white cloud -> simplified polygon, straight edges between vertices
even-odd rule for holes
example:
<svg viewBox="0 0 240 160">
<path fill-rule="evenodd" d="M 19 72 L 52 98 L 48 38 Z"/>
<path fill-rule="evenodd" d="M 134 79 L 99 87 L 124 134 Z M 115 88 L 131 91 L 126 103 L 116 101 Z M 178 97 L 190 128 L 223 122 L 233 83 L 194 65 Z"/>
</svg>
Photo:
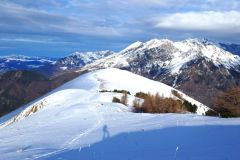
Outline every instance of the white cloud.
<svg viewBox="0 0 240 160">
<path fill-rule="evenodd" d="M 240 33 L 240 12 L 236 11 L 222 12 L 206 11 L 202 11 L 204 12 L 196 12 L 176 13 L 170 14 L 158 17 L 153 19 L 154 23 L 155 23 L 154 27 L 160 29 L 178 30 L 189 31 L 199 31 L 220 32 L 225 32 L 222 34 L 236 33 Z"/>
<path fill-rule="evenodd" d="M 6 0 L 0 0 L 0 31 L 4 36 L 8 34 L 25 35 L 37 35 L 56 36 L 63 39 L 68 36 L 83 37 L 109 39 L 124 42 L 130 39 L 138 40 L 156 37 L 170 37 L 175 38 L 180 36 L 185 37 L 203 36 L 229 40 L 236 39 L 239 41 L 240 33 L 240 0 L 149 0 L 132 0 L 128 1 L 124 0 L 70 0 L 66 1 L 50 0 L 39 0 L 37 3 L 29 2 L 29 0 L 14 0 L 10 1 Z M 19 39 L 14 41 L 20 41 Z"/>
<path fill-rule="evenodd" d="M 128 2 L 129 4 L 140 5 L 148 6 L 161 7 L 171 9 L 178 9 L 197 10 L 220 10 L 239 10 L 240 8 L 240 1 L 238 0 L 132 0 Z"/>
</svg>

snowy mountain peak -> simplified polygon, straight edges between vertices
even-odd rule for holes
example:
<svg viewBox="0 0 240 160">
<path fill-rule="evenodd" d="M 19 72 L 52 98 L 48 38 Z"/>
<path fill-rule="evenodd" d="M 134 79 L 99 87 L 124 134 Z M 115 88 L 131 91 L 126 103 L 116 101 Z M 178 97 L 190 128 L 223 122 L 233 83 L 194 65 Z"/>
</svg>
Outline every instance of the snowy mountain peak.
<svg viewBox="0 0 240 160">
<path fill-rule="evenodd" d="M 171 43 L 173 42 L 167 39 L 152 39 L 148 41 L 143 43 L 143 42 L 138 41 L 134 43 L 133 43 L 119 53 L 123 53 L 128 52 L 140 51 L 148 49 L 156 48 L 159 47 L 164 44 Z"/>
<path fill-rule="evenodd" d="M 119 52 L 122 53 L 127 52 L 135 50 L 143 45 L 143 43 L 139 41 L 135 42 L 130 45 L 123 50 Z"/>
<path fill-rule="evenodd" d="M 188 39 L 183 41 L 177 42 L 175 42 L 174 45 L 177 48 L 182 52 L 182 55 L 186 55 L 183 57 L 187 57 L 191 56 L 193 58 L 200 57 L 207 58 L 207 60 L 212 62 L 217 66 L 222 65 L 228 68 L 233 68 L 237 65 L 240 65 L 240 57 L 224 50 L 221 48 L 216 44 L 208 40 L 204 39 Z"/>
<path fill-rule="evenodd" d="M 147 49 L 148 48 L 149 49 L 159 47 L 163 45 L 164 44 L 172 44 L 173 42 L 167 39 L 154 39 L 150 40 L 145 43 Z"/>
<path fill-rule="evenodd" d="M 194 38 L 196 39 L 187 39 L 183 41 L 175 42 L 172 41 L 167 39 L 152 39 L 146 42 L 142 42 L 138 41 L 130 45 L 119 53 L 134 52 L 141 52 L 154 48 L 159 48 L 166 49 L 166 47 L 169 47 L 170 50 L 172 47 L 176 47 L 174 48 L 176 49 L 171 52 L 168 53 L 171 54 L 174 52 L 180 51 L 181 52 L 190 52 L 190 50 L 193 54 L 197 52 L 201 53 L 203 52 L 202 49 L 203 49 L 210 46 L 219 47 L 217 44 L 205 38 L 201 39 L 200 39 Z"/>
<path fill-rule="evenodd" d="M 153 39 L 151 40 L 150 40 L 145 43 L 144 43 L 147 49 L 148 48 L 149 49 L 159 47 L 163 44 L 170 43 L 171 43 L 173 42 L 167 39 Z"/>
<path fill-rule="evenodd" d="M 103 51 L 87 52 L 77 52 L 73 53 L 70 55 L 64 58 L 59 59 L 57 62 L 60 67 L 61 68 L 65 70 L 68 69 L 75 69 L 81 67 L 85 65 L 93 62 L 97 60 L 108 56 L 114 54 L 114 52 L 113 51 L 105 50 L 107 51 Z"/>
<path fill-rule="evenodd" d="M 219 47 L 219 44 L 216 43 L 205 38 L 201 39 L 193 38 L 195 39 L 187 39 L 183 41 L 175 42 L 176 45 L 176 43 L 180 43 L 180 44 L 188 46 L 190 48 L 192 47 L 193 49 L 196 48 L 200 49 L 208 46 L 212 46 Z"/>
</svg>

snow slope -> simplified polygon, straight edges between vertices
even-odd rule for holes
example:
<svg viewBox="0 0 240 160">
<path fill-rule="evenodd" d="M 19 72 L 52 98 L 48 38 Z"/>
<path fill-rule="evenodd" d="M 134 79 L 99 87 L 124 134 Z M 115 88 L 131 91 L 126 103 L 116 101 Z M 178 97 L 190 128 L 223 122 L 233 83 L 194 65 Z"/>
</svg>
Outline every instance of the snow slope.
<svg viewBox="0 0 240 160">
<path fill-rule="evenodd" d="M 106 160 L 119 159 L 176 159 L 238 159 L 239 155 L 238 151 L 240 146 L 240 141 L 238 137 L 240 133 L 240 119 L 224 119 L 202 116 L 194 114 L 149 114 L 131 113 L 132 108 L 120 104 L 110 103 L 113 96 L 121 96 L 121 94 L 108 92 L 104 93 L 98 91 L 102 90 L 123 89 L 129 90 L 131 94 L 141 91 L 145 92 L 150 91 L 153 93 L 158 91 L 165 96 L 171 96 L 171 88 L 161 83 L 152 81 L 129 72 L 111 68 L 92 72 L 83 75 L 69 82 L 34 102 L 0 119 L 0 122 L 3 122 L 0 128 L 0 160 L 39 159 L 100 159 Z M 183 96 L 195 103 L 199 103 L 184 95 Z M 199 108 L 206 109 L 205 106 L 198 104 Z M 130 102 L 134 98 L 129 95 Z"/>
</svg>

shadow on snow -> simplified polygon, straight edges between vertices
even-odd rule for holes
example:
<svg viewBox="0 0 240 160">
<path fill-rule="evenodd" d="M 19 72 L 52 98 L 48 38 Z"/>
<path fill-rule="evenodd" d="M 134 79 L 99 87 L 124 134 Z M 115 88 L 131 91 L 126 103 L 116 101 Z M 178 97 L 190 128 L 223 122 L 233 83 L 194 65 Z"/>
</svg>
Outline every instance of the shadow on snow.
<svg viewBox="0 0 240 160">
<path fill-rule="evenodd" d="M 138 132 L 124 133 L 117 135 L 113 137 L 109 137 L 109 131 L 103 129 L 103 134 L 107 134 L 102 141 L 85 148 L 67 151 L 45 159 L 52 160 L 58 159 L 67 160 L 137 160 L 175 160 L 234 160 L 238 160 L 240 156 L 239 149 L 240 151 L 240 126 L 223 126 L 209 125 L 207 126 L 203 126 L 175 127 L 156 130 L 146 131 L 143 130 Z"/>
</svg>

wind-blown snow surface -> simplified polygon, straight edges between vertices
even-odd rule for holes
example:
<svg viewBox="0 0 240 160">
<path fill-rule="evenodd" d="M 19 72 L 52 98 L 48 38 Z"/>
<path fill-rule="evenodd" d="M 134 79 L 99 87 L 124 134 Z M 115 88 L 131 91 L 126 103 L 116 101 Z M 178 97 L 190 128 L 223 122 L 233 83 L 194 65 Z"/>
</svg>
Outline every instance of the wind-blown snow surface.
<svg viewBox="0 0 240 160">
<path fill-rule="evenodd" d="M 129 72 L 116 69 L 106 69 L 85 74 L 55 90 L 25 107 L 21 110 L 16 111 L 0 119 L 0 123 L 8 120 L 12 121 L 14 116 L 21 112 L 20 116 L 15 117 L 15 121 L 13 121 L 6 126 L 2 125 L 0 129 L 0 160 L 39 159 L 47 159 L 51 160 L 60 159 L 82 159 L 86 160 L 99 159 L 105 160 L 120 159 L 185 159 L 207 159 L 211 160 L 218 159 L 238 159 L 239 155 L 240 141 L 239 137 L 240 131 L 240 119 L 223 119 L 203 116 L 192 114 L 153 114 L 131 113 L 132 108 L 119 104 L 111 103 L 112 96 L 122 96 L 116 93 L 100 93 L 99 91 L 103 89 L 124 89 L 129 90 L 131 94 L 140 91 L 149 91 L 154 92 L 158 91 L 166 96 L 170 96 L 170 87 L 133 74 Z M 129 95 L 129 102 L 134 98 Z M 185 94 L 184 97 L 190 99 Z"/>
</svg>

